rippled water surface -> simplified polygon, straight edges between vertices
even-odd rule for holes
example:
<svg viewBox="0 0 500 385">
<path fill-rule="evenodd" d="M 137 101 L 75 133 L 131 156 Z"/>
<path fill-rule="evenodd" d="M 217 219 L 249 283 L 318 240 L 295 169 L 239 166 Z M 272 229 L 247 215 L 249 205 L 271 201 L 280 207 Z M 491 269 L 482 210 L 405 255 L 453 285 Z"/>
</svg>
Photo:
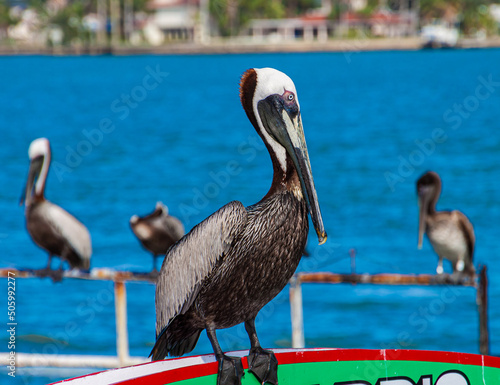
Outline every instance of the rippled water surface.
<svg viewBox="0 0 500 385">
<path fill-rule="evenodd" d="M 490 335 L 492 353 L 500 352 L 500 249 L 499 245 L 500 201 L 500 50 L 441 51 L 437 52 L 326 53 L 211 56 L 69 57 L 0 57 L 2 84 L 0 115 L 1 143 L 0 202 L 0 257 L 2 266 L 42 268 L 48 256 L 30 240 L 25 228 L 23 210 L 18 204 L 28 171 L 27 149 L 31 140 L 45 135 L 51 142 L 53 161 L 46 188 L 46 197 L 74 214 L 91 230 L 93 246 L 92 266 L 148 272 L 153 261 L 133 236 L 127 223 L 131 215 L 149 213 L 160 199 L 189 229 L 230 200 L 238 199 L 247 205 L 257 202 L 268 190 L 272 175 L 270 158 L 239 104 L 238 77 L 249 67 L 274 67 L 287 73 L 296 84 L 318 196 L 329 238 L 320 248 L 312 231 L 308 246 L 311 256 L 300 264 L 299 271 L 350 272 L 349 249 L 356 249 L 356 272 L 435 273 L 437 258 L 426 240 L 422 251 L 417 250 L 417 206 L 414 181 L 429 168 L 438 172 L 443 180 L 443 192 L 437 208 L 462 210 L 474 224 L 477 240 L 475 263 L 489 265 Z M 473 288 L 324 285 L 304 285 L 303 290 L 306 345 L 348 348 L 403 348 L 478 352 L 478 318 Z M 115 334 L 113 288 L 109 282 L 69 280 L 55 284 L 48 280 L 20 279 L 16 281 L 17 352 L 115 355 Z M 148 356 L 154 341 L 154 287 L 150 284 L 127 283 L 130 355 Z M 261 312 L 256 326 L 264 347 L 289 347 L 292 341 L 287 288 Z M 19 383 L 41 384 L 81 374 L 86 371 L 24 369 L 17 372 Z M 250 345 L 242 326 L 218 332 L 224 350 L 246 349 Z M 212 352 L 207 336 L 203 333 L 193 355 Z M 0 351 L 7 351 L 8 334 L 0 336 Z"/>
</svg>

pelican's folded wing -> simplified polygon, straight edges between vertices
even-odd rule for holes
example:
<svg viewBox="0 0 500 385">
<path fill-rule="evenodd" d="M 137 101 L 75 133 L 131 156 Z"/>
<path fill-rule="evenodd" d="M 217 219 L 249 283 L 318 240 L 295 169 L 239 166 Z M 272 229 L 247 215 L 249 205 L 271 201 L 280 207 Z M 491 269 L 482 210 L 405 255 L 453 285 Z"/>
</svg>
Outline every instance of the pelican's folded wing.
<svg viewBox="0 0 500 385">
<path fill-rule="evenodd" d="M 456 217 L 456 220 L 463 232 L 466 242 L 467 246 L 467 250 L 472 263 L 475 245 L 475 236 L 473 226 L 467 217 L 460 211 L 455 210 L 451 213 Z"/>
<path fill-rule="evenodd" d="M 247 222 L 247 212 L 244 206 L 238 201 L 233 201 L 224 206 L 199 224 L 173 246 L 169 250 L 165 258 L 157 281 L 156 292 L 156 331 L 157 337 L 175 316 L 186 311 L 195 299 L 202 281 L 211 273 L 217 262 L 229 249 L 235 238 L 241 233 Z"/>
<path fill-rule="evenodd" d="M 90 259 L 92 252 L 91 238 L 88 230 L 82 223 L 71 214 L 59 206 L 47 201 L 45 201 L 44 209 L 48 224 L 51 228 L 51 231 L 57 232 L 60 236 L 66 240 L 71 247 L 80 257 L 82 261 L 79 267 L 86 269 L 90 268 Z"/>
</svg>

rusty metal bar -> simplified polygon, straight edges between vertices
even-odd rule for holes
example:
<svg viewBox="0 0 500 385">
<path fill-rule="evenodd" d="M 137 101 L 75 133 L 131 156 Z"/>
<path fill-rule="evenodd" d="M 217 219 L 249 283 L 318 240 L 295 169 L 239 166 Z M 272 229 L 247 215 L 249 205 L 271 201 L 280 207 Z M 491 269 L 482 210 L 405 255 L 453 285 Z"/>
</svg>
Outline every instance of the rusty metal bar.
<svg viewBox="0 0 500 385">
<path fill-rule="evenodd" d="M 488 355 L 490 351 L 489 342 L 488 314 L 488 305 L 487 288 L 488 284 L 487 271 L 487 266 L 482 266 L 479 275 L 479 285 L 477 293 L 477 300 L 479 315 L 479 347 L 480 353 L 484 355 Z"/>
<path fill-rule="evenodd" d="M 325 272 L 317 273 L 301 273 L 297 274 L 297 279 L 302 283 L 328 283 L 333 284 L 348 283 L 355 284 L 359 283 L 370 284 L 395 285 L 446 285 L 469 286 L 476 287 L 475 279 L 468 276 L 455 277 L 448 274 L 435 275 L 425 274 L 415 275 L 393 274 L 340 274 Z"/>
<path fill-rule="evenodd" d="M 425 274 L 415 275 L 393 274 L 339 274 L 327 272 L 309 273 L 298 273 L 291 282 L 290 293 L 290 299 L 292 311 L 292 346 L 297 347 L 293 344 L 298 343 L 294 336 L 304 335 L 303 326 L 303 319 L 297 317 L 297 322 L 293 315 L 299 311 L 293 308 L 299 306 L 299 300 L 294 297 L 300 296 L 300 305 L 302 308 L 302 298 L 300 288 L 301 283 L 320 283 L 339 284 L 343 283 L 358 284 L 401 285 L 447 285 L 473 287 L 477 289 L 477 300 L 479 316 L 479 349 L 480 353 L 485 355 L 489 354 L 489 342 L 487 296 L 487 269 L 484 265 L 480 271 L 479 276 L 470 277 L 465 275 L 461 276 L 445 274 L 435 275 Z M 479 277 L 479 285 L 477 282 Z"/>
<path fill-rule="evenodd" d="M 54 271 L 49 275 L 45 269 L 26 269 L 4 268 L 0 268 L 0 278 L 8 278 L 8 272 L 15 273 L 16 278 L 52 278 L 57 277 L 62 279 L 67 278 L 75 279 L 96 280 L 127 281 L 143 281 L 155 283 L 157 275 L 149 273 L 122 271 L 118 271 L 107 268 L 94 268 L 89 271 L 84 271 L 75 269 L 71 270 L 65 270 L 60 272 Z"/>
</svg>

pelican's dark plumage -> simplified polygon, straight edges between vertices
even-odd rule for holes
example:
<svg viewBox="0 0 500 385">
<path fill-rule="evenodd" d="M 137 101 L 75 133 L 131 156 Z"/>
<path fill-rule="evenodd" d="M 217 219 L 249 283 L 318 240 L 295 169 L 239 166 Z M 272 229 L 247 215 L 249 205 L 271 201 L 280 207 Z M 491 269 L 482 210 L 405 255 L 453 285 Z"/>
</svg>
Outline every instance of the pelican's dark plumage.
<svg viewBox="0 0 500 385">
<path fill-rule="evenodd" d="M 190 352 L 195 346 L 202 330 L 206 330 L 219 363 L 218 384 L 239 384 L 243 371 L 240 359 L 226 356 L 218 344 L 215 331 L 244 322 L 251 344 L 248 360 L 250 370 L 261 382 L 277 383 L 277 360 L 272 352 L 261 348 L 257 337 L 254 322 L 258 312 L 284 288 L 296 269 L 305 247 L 309 228 L 308 211 L 311 216 L 320 244 L 327 240 L 318 203 L 302 126 L 300 109 L 294 84 L 288 76 L 271 68 L 247 70 L 242 77 L 240 85 L 241 102 L 248 117 L 267 147 L 271 157 L 274 173 L 270 190 L 259 203 L 246 207 L 237 201 L 230 202 L 196 226 L 170 249 L 164 261 L 158 278 L 156 292 L 156 343 L 151 353 L 154 361 L 168 356 L 177 356 Z"/>
<path fill-rule="evenodd" d="M 161 202 L 157 202 L 155 209 L 152 213 L 142 217 L 135 215 L 130 218 L 130 225 L 133 232 L 137 237 L 145 249 L 149 251 L 153 254 L 153 271 L 156 271 L 156 258 L 159 256 L 164 256 L 170 247 L 184 235 L 184 227 L 178 219 L 169 215 L 167 207 Z"/>
<path fill-rule="evenodd" d="M 438 255 L 438 265 L 436 270 L 438 274 L 443 274 L 443 258 L 448 259 L 452 264 L 454 272 L 463 272 L 473 275 L 475 271 L 473 264 L 473 258 L 475 242 L 475 237 L 473 227 L 469 220 L 464 214 L 457 210 L 449 211 L 436 211 L 436 205 L 440 195 L 442 183 L 438 174 L 430 170 L 418 179 L 417 184 L 417 192 L 420 211 L 419 218 L 419 237 L 418 244 L 419 250 L 422 246 L 424 231 L 427 236 L 434 250 Z"/>
<path fill-rule="evenodd" d="M 25 212 L 27 229 L 34 242 L 49 253 L 47 270 L 50 270 L 52 256 L 57 256 L 61 258 L 61 268 L 64 261 L 68 262 L 71 268 L 89 269 L 92 251 L 90 235 L 86 227 L 72 215 L 60 207 L 46 200 L 44 196 L 45 185 L 51 160 L 51 154 L 49 141 L 43 137 L 33 141 L 30 145 L 28 153 L 30 161 L 30 165 L 26 187 L 21 203 L 25 202 Z"/>
</svg>

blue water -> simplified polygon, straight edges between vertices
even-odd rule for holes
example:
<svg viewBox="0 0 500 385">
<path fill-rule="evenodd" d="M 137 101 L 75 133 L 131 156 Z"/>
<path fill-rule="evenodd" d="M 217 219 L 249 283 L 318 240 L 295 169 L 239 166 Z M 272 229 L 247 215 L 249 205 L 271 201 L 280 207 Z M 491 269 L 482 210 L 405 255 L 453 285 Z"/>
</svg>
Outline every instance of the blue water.
<svg viewBox="0 0 500 385">
<path fill-rule="evenodd" d="M 356 249 L 357 272 L 434 273 L 437 259 L 426 240 L 423 250 L 417 250 L 417 207 L 414 181 L 428 169 L 436 170 L 443 178 L 443 192 L 437 208 L 462 210 L 474 223 L 477 240 L 475 264 L 488 264 L 491 353 L 500 353 L 500 248 L 499 244 L 500 202 L 500 50 L 414 52 L 277 54 L 210 56 L 72 57 L 0 57 L 1 191 L 0 266 L 43 268 L 47 255 L 33 243 L 25 230 L 23 209 L 17 205 L 28 170 L 27 148 L 32 140 L 43 135 L 51 140 L 53 161 L 46 188 L 46 197 L 71 212 L 90 228 L 93 244 L 92 266 L 141 271 L 149 271 L 153 260 L 140 246 L 127 225 L 131 215 L 148 213 L 159 199 L 190 228 L 230 200 L 238 199 L 247 205 L 257 202 L 269 189 L 272 168 L 269 157 L 239 104 L 238 78 L 249 67 L 273 66 L 287 73 L 295 81 L 320 204 L 329 240 L 320 248 L 312 231 L 308 246 L 312 256 L 302 261 L 299 271 L 350 272 L 349 249 Z M 405 348 L 478 352 L 478 319 L 473 288 L 305 285 L 303 291 L 306 345 L 349 348 Z M 114 306 L 111 283 L 70 280 L 55 284 L 49 280 L 17 280 L 17 352 L 59 354 L 115 354 Z M 154 287 L 150 284 L 127 284 L 130 354 L 147 357 L 154 342 Z M 287 288 L 260 314 L 257 325 L 262 345 L 269 347 L 289 347 L 292 341 Z M 18 370 L 18 383 L 41 384 L 86 372 Z M 218 332 L 224 350 L 245 349 L 250 344 L 242 326 Z M 205 333 L 192 354 L 212 352 Z M 0 351 L 7 352 L 7 333 L 0 334 Z M 6 284 L 4 289 L 3 313 L 7 323 Z"/>
</svg>

